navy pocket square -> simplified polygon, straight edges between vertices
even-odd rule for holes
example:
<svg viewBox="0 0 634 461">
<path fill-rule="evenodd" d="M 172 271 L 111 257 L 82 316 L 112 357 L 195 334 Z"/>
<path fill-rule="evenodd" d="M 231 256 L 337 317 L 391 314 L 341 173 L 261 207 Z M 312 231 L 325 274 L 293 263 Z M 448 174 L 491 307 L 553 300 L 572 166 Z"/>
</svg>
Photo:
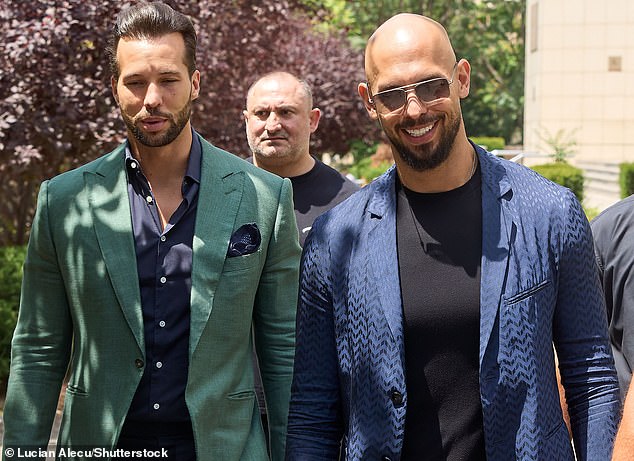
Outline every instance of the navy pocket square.
<svg viewBox="0 0 634 461">
<path fill-rule="evenodd" d="M 231 236 L 227 253 L 227 257 L 234 257 L 247 255 L 255 252 L 259 248 L 261 241 L 261 235 L 256 223 L 251 223 L 243 225 L 234 232 Z"/>
</svg>

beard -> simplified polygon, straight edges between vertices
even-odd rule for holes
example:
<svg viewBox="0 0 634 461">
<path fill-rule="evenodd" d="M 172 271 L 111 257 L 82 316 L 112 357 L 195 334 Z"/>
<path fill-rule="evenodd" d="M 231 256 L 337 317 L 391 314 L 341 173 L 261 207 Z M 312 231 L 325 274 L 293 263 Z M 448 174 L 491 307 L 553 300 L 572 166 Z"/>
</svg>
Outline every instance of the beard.
<svg viewBox="0 0 634 461">
<path fill-rule="evenodd" d="M 175 117 L 172 114 L 164 113 L 157 109 L 145 110 L 142 114 L 138 114 L 134 117 L 130 117 L 121 111 L 123 120 L 127 128 L 136 140 L 140 143 L 148 147 L 159 147 L 167 145 L 173 142 L 182 131 L 187 124 L 191 116 L 191 111 L 192 103 L 190 99 L 184 107 L 177 113 Z M 169 126 L 166 132 L 162 134 L 149 134 L 142 131 L 137 124 L 142 119 L 150 116 L 156 116 L 163 117 L 169 120 Z"/>
<path fill-rule="evenodd" d="M 411 168 L 416 171 L 425 171 L 433 169 L 441 165 L 449 156 L 460 128 L 461 120 L 460 116 L 454 116 L 449 119 L 449 123 L 444 132 L 441 133 L 440 139 L 436 147 L 432 147 L 430 143 L 412 147 L 407 147 L 396 134 L 396 131 L 402 129 L 428 123 L 433 120 L 427 117 L 423 117 L 413 123 L 409 123 L 398 125 L 391 131 L 383 130 L 388 139 L 403 161 Z"/>
</svg>

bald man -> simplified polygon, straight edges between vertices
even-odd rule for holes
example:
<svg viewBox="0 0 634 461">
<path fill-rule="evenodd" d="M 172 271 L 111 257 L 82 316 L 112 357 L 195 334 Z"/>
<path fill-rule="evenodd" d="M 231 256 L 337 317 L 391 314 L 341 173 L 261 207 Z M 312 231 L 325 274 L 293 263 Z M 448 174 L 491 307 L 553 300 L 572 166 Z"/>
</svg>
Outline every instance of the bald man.
<svg viewBox="0 0 634 461">
<path fill-rule="evenodd" d="M 618 384 L 608 338 L 605 308 L 595 264 L 589 224 L 574 194 L 520 165 L 497 158 L 468 140 L 459 103 L 469 94 L 471 66 L 465 59 L 457 59 L 444 27 L 428 18 L 404 13 L 387 20 L 372 36 L 366 49 L 366 82 L 357 87 L 369 116 L 380 123 L 394 155 L 396 166 L 316 222 L 305 244 L 301 267 L 294 377 L 287 438 L 287 461 L 336 460 L 341 446 L 346 460 L 549 460 L 609 460 L 618 421 L 619 405 Z M 557 388 L 553 343 L 558 355 L 572 423 L 574 451 L 563 419 Z"/>
<path fill-rule="evenodd" d="M 300 245 L 302 245 L 315 219 L 320 215 L 342 201 L 358 190 L 359 186 L 310 154 L 310 135 L 317 129 L 321 115 L 320 109 L 314 107 L 311 89 L 307 83 L 289 72 L 276 71 L 265 75 L 254 82 L 248 91 L 246 103 L 247 107 L 243 112 L 248 142 L 253 155 L 252 160 L 255 165 L 279 176 L 290 179 L 293 187 L 294 206 L 299 234 Z"/>
</svg>

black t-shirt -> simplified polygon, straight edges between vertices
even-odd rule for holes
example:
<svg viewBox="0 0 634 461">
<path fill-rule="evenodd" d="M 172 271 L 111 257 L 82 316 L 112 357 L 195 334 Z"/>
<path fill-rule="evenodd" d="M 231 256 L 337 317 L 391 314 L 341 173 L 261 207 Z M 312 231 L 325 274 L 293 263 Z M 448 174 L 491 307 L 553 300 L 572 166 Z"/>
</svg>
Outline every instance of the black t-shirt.
<svg viewBox="0 0 634 461">
<path fill-rule="evenodd" d="M 294 206 L 299 234 L 300 245 L 303 247 L 305 239 L 316 218 L 344 200 L 359 189 L 358 185 L 343 176 L 336 170 L 315 158 L 315 165 L 310 171 L 302 175 L 290 178 L 292 183 Z"/>
<path fill-rule="evenodd" d="M 299 235 L 299 242 L 302 247 L 315 219 L 357 191 L 360 187 L 333 168 L 313 157 L 315 161 L 313 168 L 305 174 L 289 178 L 292 183 L 294 207 Z M 253 164 L 253 157 L 248 157 L 247 161 Z"/>
<path fill-rule="evenodd" d="M 481 242 L 482 238 L 481 187 L 479 168 L 472 178 L 462 187 L 443 193 L 415 193 L 398 184 L 397 225 L 397 242 L 403 307 L 406 381 L 408 398 L 402 461 L 458 460 L 465 461 L 485 460 L 484 439 L 479 383 L 479 314 Z"/>
</svg>

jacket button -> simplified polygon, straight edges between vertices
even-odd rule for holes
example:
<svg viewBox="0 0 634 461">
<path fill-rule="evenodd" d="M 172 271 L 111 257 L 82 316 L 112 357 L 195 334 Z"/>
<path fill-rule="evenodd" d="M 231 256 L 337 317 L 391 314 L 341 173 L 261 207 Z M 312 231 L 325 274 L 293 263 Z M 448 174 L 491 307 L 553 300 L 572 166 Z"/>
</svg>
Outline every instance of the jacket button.
<svg viewBox="0 0 634 461">
<path fill-rule="evenodd" d="M 143 360 L 139 359 L 136 359 L 135 362 L 135 366 L 140 369 L 141 368 L 143 368 L 144 364 Z"/>
<path fill-rule="evenodd" d="M 396 390 L 393 390 L 390 397 L 394 405 L 398 407 L 402 405 L 403 403 L 403 394 Z"/>
</svg>

